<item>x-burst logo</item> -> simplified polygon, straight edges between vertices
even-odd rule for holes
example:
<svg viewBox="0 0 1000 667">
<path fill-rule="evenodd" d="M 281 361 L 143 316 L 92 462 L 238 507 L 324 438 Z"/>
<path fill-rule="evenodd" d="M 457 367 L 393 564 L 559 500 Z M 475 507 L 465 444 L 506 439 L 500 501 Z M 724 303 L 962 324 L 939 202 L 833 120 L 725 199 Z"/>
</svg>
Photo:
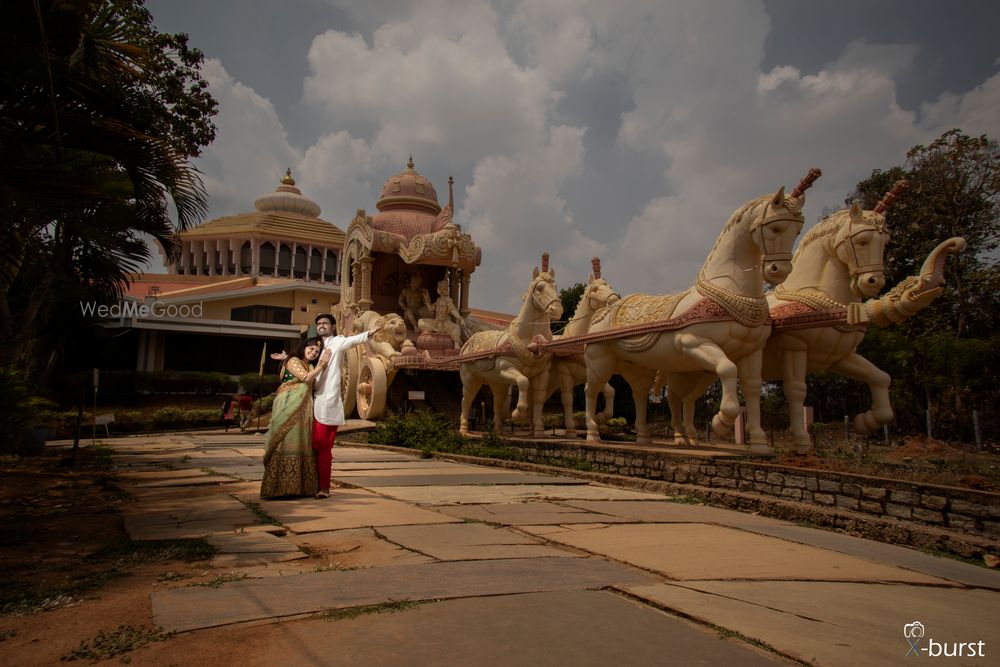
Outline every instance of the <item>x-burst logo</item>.
<svg viewBox="0 0 1000 667">
<path fill-rule="evenodd" d="M 913 621 L 904 625 L 903 634 L 909 646 L 906 656 L 913 655 L 917 656 L 926 655 L 930 657 L 985 657 L 985 641 L 968 642 L 938 641 L 932 638 L 927 638 L 927 646 L 921 647 L 920 645 L 925 635 L 925 626 L 919 621 Z"/>
<path fill-rule="evenodd" d="M 916 655 L 920 655 L 918 646 L 925 633 L 925 629 L 922 623 L 918 621 L 914 621 L 904 625 L 903 634 L 910 647 L 906 655 L 908 656 L 912 654 Z"/>
</svg>

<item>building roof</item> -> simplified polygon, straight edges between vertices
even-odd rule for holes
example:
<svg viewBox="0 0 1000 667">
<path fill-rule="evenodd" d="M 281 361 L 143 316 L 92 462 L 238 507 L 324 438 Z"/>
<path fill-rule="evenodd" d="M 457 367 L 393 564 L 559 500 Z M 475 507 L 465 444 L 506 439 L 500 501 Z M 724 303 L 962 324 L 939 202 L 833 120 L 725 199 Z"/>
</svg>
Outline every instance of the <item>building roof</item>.
<svg viewBox="0 0 1000 667">
<path fill-rule="evenodd" d="M 283 240 L 302 241 L 331 246 L 341 246 L 346 236 L 339 227 L 318 217 L 321 210 L 318 204 L 303 196 L 297 187 L 289 169 L 274 192 L 259 196 L 255 202 L 256 211 L 217 218 L 183 232 L 181 236 L 186 240 L 209 239 L 223 239 L 235 237 L 264 236 Z"/>
</svg>

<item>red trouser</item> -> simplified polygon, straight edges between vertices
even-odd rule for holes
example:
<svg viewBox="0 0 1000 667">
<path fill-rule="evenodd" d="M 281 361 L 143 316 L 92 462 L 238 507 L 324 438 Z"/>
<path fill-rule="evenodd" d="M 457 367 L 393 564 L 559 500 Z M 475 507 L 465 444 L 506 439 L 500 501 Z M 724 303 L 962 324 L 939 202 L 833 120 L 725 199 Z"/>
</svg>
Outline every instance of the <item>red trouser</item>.
<svg viewBox="0 0 1000 667">
<path fill-rule="evenodd" d="M 331 477 L 332 451 L 338 426 L 324 424 L 314 419 L 312 441 L 312 447 L 316 454 L 320 490 L 329 490 Z"/>
</svg>

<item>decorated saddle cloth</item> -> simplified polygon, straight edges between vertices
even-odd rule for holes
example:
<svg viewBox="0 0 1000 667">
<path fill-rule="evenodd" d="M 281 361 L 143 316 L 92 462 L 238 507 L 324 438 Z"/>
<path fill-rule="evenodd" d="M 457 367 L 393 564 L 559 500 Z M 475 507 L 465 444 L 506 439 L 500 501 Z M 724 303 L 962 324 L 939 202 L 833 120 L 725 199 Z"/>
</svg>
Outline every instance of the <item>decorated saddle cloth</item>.
<svg viewBox="0 0 1000 667">
<path fill-rule="evenodd" d="M 610 307 L 606 313 L 599 313 L 594 319 L 594 324 L 607 316 L 611 316 L 611 326 L 617 328 L 668 320 L 672 317 L 680 301 L 686 296 L 687 292 L 677 294 L 658 296 L 643 294 L 630 295 Z M 642 352 L 651 348 L 658 340 L 663 331 L 657 331 L 618 339 L 618 345 L 624 350 L 631 352 Z"/>
</svg>

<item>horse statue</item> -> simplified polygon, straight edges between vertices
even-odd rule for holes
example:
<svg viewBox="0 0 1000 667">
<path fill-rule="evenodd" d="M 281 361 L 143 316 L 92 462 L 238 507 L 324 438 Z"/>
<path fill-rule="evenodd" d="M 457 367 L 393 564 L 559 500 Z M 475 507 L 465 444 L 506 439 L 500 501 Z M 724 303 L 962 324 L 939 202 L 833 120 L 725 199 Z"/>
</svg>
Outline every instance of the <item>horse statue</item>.
<svg viewBox="0 0 1000 667">
<path fill-rule="evenodd" d="M 600 442 L 596 412 L 597 392 L 615 372 L 621 374 L 630 384 L 635 401 L 637 442 L 650 442 L 646 398 L 659 370 L 670 384 L 683 383 L 690 373 L 700 378 L 705 370 L 714 372 L 722 382 L 723 392 L 719 411 L 713 419 L 713 428 L 722 435 L 730 432 L 740 409 L 737 391 L 737 377 L 742 383 L 747 409 L 751 451 L 771 451 L 760 423 L 761 353 L 770 331 L 769 315 L 764 294 L 764 283 L 780 284 L 791 271 L 792 246 L 803 225 L 804 192 L 821 173 L 813 169 L 787 198 L 784 188 L 746 203 L 730 217 L 701 269 L 695 286 L 678 294 L 662 296 L 629 295 L 596 315 L 589 330 L 585 358 L 587 369 L 586 401 L 588 442 Z"/>
<path fill-rule="evenodd" d="M 573 415 L 573 388 L 586 381 L 586 368 L 583 357 L 583 349 L 582 344 L 579 350 L 574 349 L 555 352 L 549 376 L 544 400 L 548 400 L 556 390 L 560 391 L 567 437 L 575 437 L 576 431 Z M 574 314 L 561 335 L 555 337 L 556 341 L 579 336 L 586 333 L 595 314 L 604 307 L 614 304 L 619 298 L 607 281 L 601 277 L 600 259 L 595 256 L 592 260 L 592 272 Z M 604 419 L 612 418 L 615 392 L 609 383 L 601 389 L 605 400 L 605 407 L 601 415 Z"/>
<path fill-rule="evenodd" d="M 542 257 L 542 270 L 534 269 L 530 285 L 523 295 L 521 308 L 506 330 L 475 332 L 462 347 L 461 356 L 480 357 L 461 362 L 460 373 L 463 389 L 460 433 L 468 435 L 468 422 L 472 403 L 483 384 L 488 384 L 492 390 L 494 403 L 494 423 L 498 428 L 503 419 L 509 384 L 518 387 L 518 402 L 512 417 L 515 421 L 528 419 L 530 435 L 544 432 L 542 412 L 552 356 L 551 352 L 540 353 L 541 346 L 552 340 L 551 321 L 561 318 L 563 310 L 554 277 L 554 270 L 549 270 L 547 252 Z M 531 395 L 531 408 L 529 411 L 529 391 Z"/>
<path fill-rule="evenodd" d="M 893 419 L 889 390 L 891 377 L 856 352 L 871 321 L 880 327 L 903 321 L 928 305 L 942 292 L 944 262 L 948 256 L 965 248 L 965 239 L 956 236 L 938 245 L 923 264 L 919 276 L 910 276 L 882 298 L 875 298 L 884 287 L 883 254 L 890 237 L 884 216 L 894 199 L 906 188 L 906 181 L 899 181 L 872 210 L 862 210 L 858 202 L 829 216 L 805 235 L 794 257 L 792 274 L 767 297 L 773 330 L 764 350 L 763 375 L 766 380 L 781 380 L 788 407 L 793 444 L 797 453 L 807 453 L 813 448 L 803 419 L 807 373 L 827 370 L 868 384 L 873 399 L 870 409 L 853 417 L 854 430 L 867 435 Z"/>
</svg>

